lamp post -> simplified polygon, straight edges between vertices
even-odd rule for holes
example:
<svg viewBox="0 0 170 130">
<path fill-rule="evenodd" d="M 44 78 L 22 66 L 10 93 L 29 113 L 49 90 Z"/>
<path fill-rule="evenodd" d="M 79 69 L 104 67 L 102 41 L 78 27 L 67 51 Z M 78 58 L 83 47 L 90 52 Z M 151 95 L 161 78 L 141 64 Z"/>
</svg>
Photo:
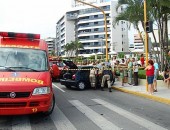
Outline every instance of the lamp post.
<svg viewBox="0 0 170 130">
<path fill-rule="evenodd" d="M 105 38 L 106 52 L 106 61 L 108 61 L 108 42 L 107 39 L 108 41 L 107 32 L 107 21 L 106 14 L 103 9 L 97 6 L 93 5 L 89 3 L 87 3 L 83 1 L 79 0 L 74 0 L 76 1 L 84 4 L 87 5 L 91 6 L 98 9 L 103 13 L 105 26 Z"/>
<path fill-rule="evenodd" d="M 147 66 L 148 62 L 148 34 L 146 30 L 147 14 L 146 4 L 146 0 L 144 0 L 144 24 L 145 30 L 144 28 L 145 34 L 145 49 L 146 63 L 145 63 Z M 148 91 L 148 83 L 146 83 L 146 91 Z"/>
</svg>

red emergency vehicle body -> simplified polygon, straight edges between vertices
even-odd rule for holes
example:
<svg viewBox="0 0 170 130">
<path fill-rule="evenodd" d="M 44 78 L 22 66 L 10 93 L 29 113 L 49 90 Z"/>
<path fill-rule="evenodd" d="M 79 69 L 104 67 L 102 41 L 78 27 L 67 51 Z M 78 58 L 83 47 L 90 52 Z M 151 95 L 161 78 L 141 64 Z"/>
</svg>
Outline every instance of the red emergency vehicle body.
<svg viewBox="0 0 170 130">
<path fill-rule="evenodd" d="M 54 108 L 55 100 L 52 88 L 52 83 L 49 64 L 48 61 L 47 50 L 47 45 L 44 40 L 40 40 L 40 35 L 29 35 L 21 33 L 20 34 L 16 33 L 12 33 L 0 32 L 0 89 L 0 115 L 12 115 L 31 114 L 39 112 L 42 112 L 47 115 L 51 114 Z M 40 60 L 40 67 L 33 65 L 29 64 L 34 62 Z M 19 66 L 20 61 L 24 61 L 24 65 Z M 32 54 L 33 59 L 34 60 L 30 59 Z M 36 56 L 39 56 L 39 58 L 35 59 Z M 17 62 L 15 67 L 15 61 Z"/>
</svg>

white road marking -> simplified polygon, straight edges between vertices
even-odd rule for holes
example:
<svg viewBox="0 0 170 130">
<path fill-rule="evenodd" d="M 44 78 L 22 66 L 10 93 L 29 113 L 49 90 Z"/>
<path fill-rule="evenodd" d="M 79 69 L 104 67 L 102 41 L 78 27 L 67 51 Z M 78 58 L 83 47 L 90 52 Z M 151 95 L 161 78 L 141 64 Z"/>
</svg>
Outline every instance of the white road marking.
<svg viewBox="0 0 170 130">
<path fill-rule="evenodd" d="M 77 130 L 74 126 L 67 118 L 61 110 L 56 106 L 55 107 L 52 114 L 51 113 L 51 118 L 53 121 L 55 125 L 58 130 Z"/>
<path fill-rule="evenodd" d="M 65 91 L 56 85 L 55 84 L 51 84 L 54 86 L 58 89 L 63 92 L 65 92 Z"/>
<path fill-rule="evenodd" d="M 69 102 L 73 105 L 86 116 L 99 127 L 103 130 L 120 130 L 120 128 L 115 125 L 111 122 L 106 119 L 102 116 L 91 109 L 79 101 L 77 100 L 70 100 Z"/>
<path fill-rule="evenodd" d="M 150 121 L 140 117 L 121 108 L 114 105 L 103 100 L 99 99 L 91 99 L 94 101 L 100 104 L 101 104 L 112 111 L 113 111 L 125 117 L 126 118 L 127 118 L 132 121 L 150 130 L 168 130 L 158 125 L 153 123 Z"/>
<path fill-rule="evenodd" d="M 28 116 L 15 116 L 14 118 L 13 116 L 12 125 L 12 130 L 31 130 L 30 120 L 29 120 Z"/>
</svg>

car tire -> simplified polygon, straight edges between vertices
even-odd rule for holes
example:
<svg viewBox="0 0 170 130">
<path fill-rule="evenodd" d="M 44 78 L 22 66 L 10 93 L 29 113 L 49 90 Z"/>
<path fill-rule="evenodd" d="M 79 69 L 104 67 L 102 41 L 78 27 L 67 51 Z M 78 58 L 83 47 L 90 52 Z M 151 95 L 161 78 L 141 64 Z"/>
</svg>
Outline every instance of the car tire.
<svg viewBox="0 0 170 130">
<path fill-rule="evenodd" d="M 53 93 L 53 96 L 50 108 L 49 109 L 49 110 L 43 113 L 44 116 L 48 116 L 53 112 L 55 104 L 55 97 Z"/>
<path fill-rule="evenodd" d="M 86 84 L 82 81 L 80 81 L 79 83 L 78 81 L 77 88 L 80 90 L 84 90 L 86 88 Z"/>
</svg>

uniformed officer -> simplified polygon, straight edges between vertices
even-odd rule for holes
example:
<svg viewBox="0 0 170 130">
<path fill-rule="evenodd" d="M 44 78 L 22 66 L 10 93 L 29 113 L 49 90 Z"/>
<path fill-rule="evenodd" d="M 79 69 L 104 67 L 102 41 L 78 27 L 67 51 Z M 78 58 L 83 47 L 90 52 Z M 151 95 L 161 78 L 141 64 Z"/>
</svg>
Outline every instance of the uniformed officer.
<svg viewBox="0 0 170 130">
<path fill-rule="evenodd" d="M 90 70 L 89 80 L 90 78 L 90 83 L 92 88 L 96 89 L 96 78 L 97 70 L 95 68 L 95 67 Z"/>
<path fill-rule="evenodd" d="M 102 72 L 103 77 L 102 78 L 101 90 L 104 91 L 104 86 L 106 81 L 107 81 L 108 89 L 109 87 L 109 92 L 112 92 L 111 88 L 111 84 L 110 77 L 111 79 L 110 75 L 111 71 L 109 65 L 105 65 L 105 66 Z"/>
</svg>

